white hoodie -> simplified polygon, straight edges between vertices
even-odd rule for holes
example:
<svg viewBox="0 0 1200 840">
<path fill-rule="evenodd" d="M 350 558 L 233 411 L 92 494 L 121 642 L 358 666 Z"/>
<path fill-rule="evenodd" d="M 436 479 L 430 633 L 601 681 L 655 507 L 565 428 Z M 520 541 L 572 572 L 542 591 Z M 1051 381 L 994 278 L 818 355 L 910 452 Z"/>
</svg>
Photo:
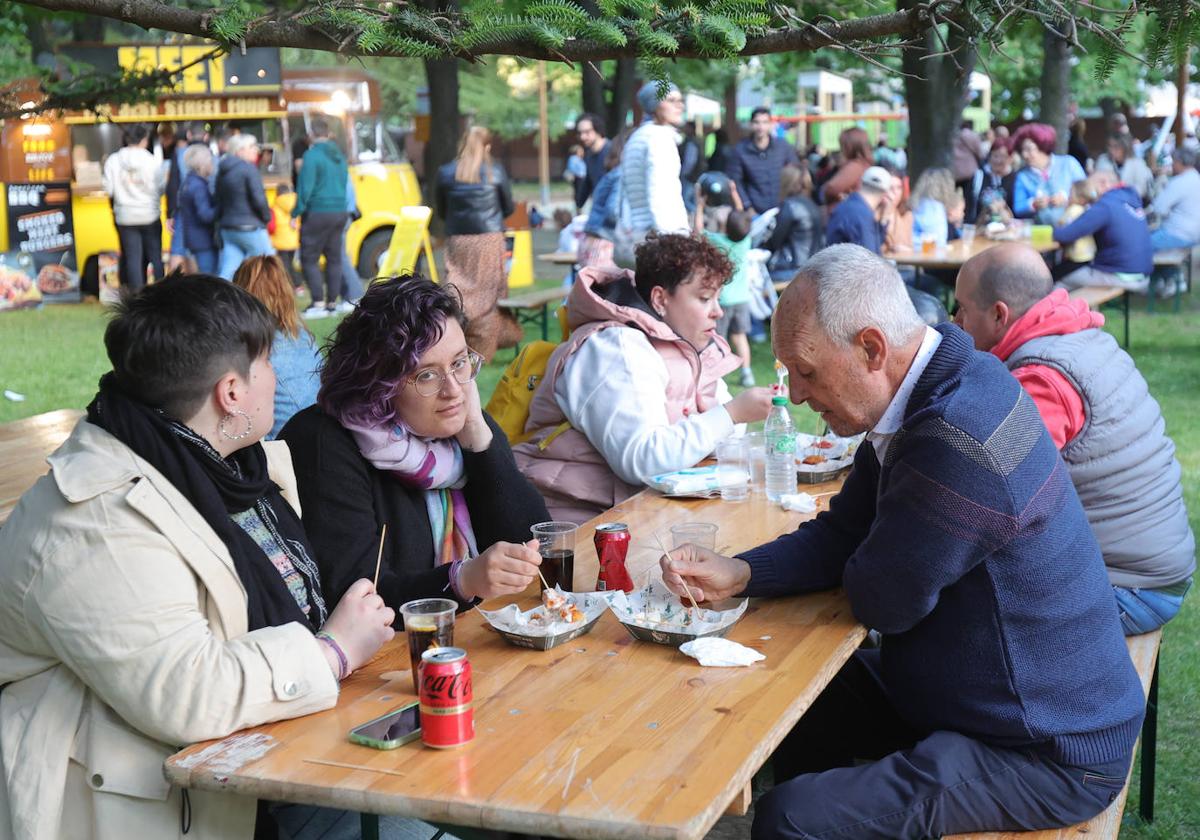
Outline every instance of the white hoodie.
<svg viewBox="0 0 1200 840">
<path fill-rule="evenodd" d="M 161 218 L 161 199 L 165 189 L 166 173 L 164 166 L 147 150 L 138 146 L 126 146 L 108 157 L 103 168 L 103 188 L 112 198 L 116 225 L 127 226 L 152 224 Z"/>
</svg>

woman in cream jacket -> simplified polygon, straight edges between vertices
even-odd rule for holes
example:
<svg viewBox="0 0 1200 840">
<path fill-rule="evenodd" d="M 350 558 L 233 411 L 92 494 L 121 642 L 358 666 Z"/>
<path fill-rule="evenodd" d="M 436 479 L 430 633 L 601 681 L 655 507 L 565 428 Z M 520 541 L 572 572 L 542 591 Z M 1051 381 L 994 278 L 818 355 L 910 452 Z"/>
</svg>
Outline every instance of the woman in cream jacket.
<svg viewBox="0 0 1200 840">
<path fill-rule="evenodd" d="M 114 372 L 105 376 L 87 415 L 49 461 L 51 470 L 26 494 L 0 533 L 0 756 L 0 839 L 53 840 L 60 838 L 247 838 L 255 832 L 255 799 L 175 789 L 163 779 L 163 760 L 190 742 L 222 737 L 242 728 L 323 710 L 336 704 L 339 679 L 366 661 L 391 634 L 392 613 L 362 580 L 335 606 L 325 605 L 299 517 L 286 445 L 257 443 L 272 425 L 274 378 L 267 360 L 274 328 L 266 309 L 246 292 L 215 278 L 191 276 L 156 284 L 124 303 L 104 337 Z"/>
</svg>

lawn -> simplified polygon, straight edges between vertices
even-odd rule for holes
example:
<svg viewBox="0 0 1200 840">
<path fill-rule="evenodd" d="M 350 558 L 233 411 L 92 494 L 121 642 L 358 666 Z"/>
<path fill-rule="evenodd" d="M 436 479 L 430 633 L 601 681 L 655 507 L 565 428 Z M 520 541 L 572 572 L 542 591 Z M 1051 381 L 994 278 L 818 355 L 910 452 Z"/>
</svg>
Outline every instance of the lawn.
<svg viewBox="0 0 1200 840">
<path fill-rule="evenodd" d="M 102 341 L 105 311 L 97 304 L 79 304 L 0 314 L 0 388 L 26 395 L 23 403 L 0 399 L 0 423 L 63 407 L 84 407 L 94 393 L 97 380 L 108 368 Z M 1164 635 L 1161 657 L 1158 775 L 1155 824 L 1145 826 L 1137 816 L 1138 790 L 1136 773 L 1121 835 L 1132 840 L 1200 838 L 1200 602 L 1194 593 Z M 1184 297 L 1184 312 L 1146 314 L 1143 300 L 1137 299 L 1132 325 L 1132 353 L 1162 409 L 1182 463 L 1185 492 L 1193 530 L 1200 533 L 1200 401 L 1200 294 Z M 486 401 L 506 365 L 513 357 L 512 351 L 503 351 L 480 374 L 480 389 Z M 753 345 L 755 373 L 760 383 L 773 382 L 772 361 L 768 345 Z M 819 432 L 817 417 L 805 408 L 793 410 L 800 429 Z M 324 338 L 336 325 L 331 319 L 312 324 L 317 337 Z M 1115 315 L 1111 326 L 1116 334 L 1121 322 Z M 529 326 L 526 337 L 536 338 L 535 329 Z M 558 281 L 544 280 L 537 285 L 550 286 Z"/>
</svg>

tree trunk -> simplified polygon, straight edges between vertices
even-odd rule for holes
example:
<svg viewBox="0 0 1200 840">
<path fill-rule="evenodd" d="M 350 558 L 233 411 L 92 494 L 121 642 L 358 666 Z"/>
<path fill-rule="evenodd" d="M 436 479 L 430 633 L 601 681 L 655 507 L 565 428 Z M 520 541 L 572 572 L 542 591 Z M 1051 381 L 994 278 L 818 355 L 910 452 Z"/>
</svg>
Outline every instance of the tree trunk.
<svg viewBox="0 0 1200 840">
<path fill-rule="evenodd" d="M 434 206 L 436 192 L 435 188 L 438 168 L 454 159 L 457 153 L 460 126 L 458 59 L 426 59 L 424 63 L 429 91 L 430 111 L 430 137 L 425 146 L 423 158 L 425 182 L 424 187 L 424 198 L 427 205 Z M 431 223 L 439 236 L 441 226 L 436 211 Z"/>
<path fill-rule="evenodd" d="M 727 83 L 722 94 L 722 124 L 727 136 L 728 143 L 732 145 L 737 143 L 740 138 L 740 129 L 737 118 L 737 103 L 738 81 L 737 74 L 735 73 Z"/>
<path fill-rule="evenodd" d="M 954 139 L 960 127 L 962 112 L 968 100 L 970 74 L 976 63 L 976 52 L 967 46 L 957 28 L 945 32 L 945 42 L 932 31 L 928 31 L 902 50 L 902 68 L 905 73 L 905 92 L 909 110 L 908 175 L 914 182 L 926 168 L 950 166 Z M 915 0 L 898 0 L 897 9 L 909 8 Z M 945 52 L 947 47 L 955 53 L 932 58 L 927 56 Z"/>
<path fill-rule="evenodd" d="M 1187 89 L 1190 77 L 1191 45 L 1184 48 L 1178 67 L 1176 83 L 1177 87 L 1177 109 L 1174 127 L 1175 147 L 1180 149 L 1184 147 L 1186 136 L 1185 124 L 1187 120 L 1186 109 Z"/>
<path fill-rule="evenodd" d="M 606 114 L 607 109 L 605 99 L 605 81 L 599 69 L 599 62 L 584 62 L 582 68 L 581 103 L 583 112 L 592 113 L 602 117 Z"/>
<path fill-rule="evenodd" d="M 1044 28 L 1044 55 L 1041 76 L 1039 118 L 1042 122 L 1053 126 L 1057 133 L 1056 151 L 1060 154 L 1066 154 L 1069 138 L 1069 108 L 1071 67 L 1070 60 L 1071 54 L 1069 42 L 1049 28 Z M 1055 24 L 1055 29 L 1061 29 L 1069 23 Z"/>
<path fill-rule="evenodd" d="M 612 83 L 611 98 L 606 116 L 609 136 L 616 136 L 625 126 L 634 101 L 637 78 L 637 63 L 635 58 L 621 58 L 616 60 Z"/>
</svg>

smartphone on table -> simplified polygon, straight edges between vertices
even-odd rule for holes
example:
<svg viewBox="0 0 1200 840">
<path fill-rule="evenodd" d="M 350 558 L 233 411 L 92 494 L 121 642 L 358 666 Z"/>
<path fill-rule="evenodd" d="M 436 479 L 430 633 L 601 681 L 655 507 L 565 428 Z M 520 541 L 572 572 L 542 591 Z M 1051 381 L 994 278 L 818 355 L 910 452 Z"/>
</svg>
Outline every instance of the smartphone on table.
<svg viewBox="0 0 1200 840">
<path fill-rule="evenodd" d="M 419 703 L 415 701 L 356 727 L 349 732 L 349 738 L 351 742 L 383 750 L 394 749 L 421 736 Z"/>
</svg>

